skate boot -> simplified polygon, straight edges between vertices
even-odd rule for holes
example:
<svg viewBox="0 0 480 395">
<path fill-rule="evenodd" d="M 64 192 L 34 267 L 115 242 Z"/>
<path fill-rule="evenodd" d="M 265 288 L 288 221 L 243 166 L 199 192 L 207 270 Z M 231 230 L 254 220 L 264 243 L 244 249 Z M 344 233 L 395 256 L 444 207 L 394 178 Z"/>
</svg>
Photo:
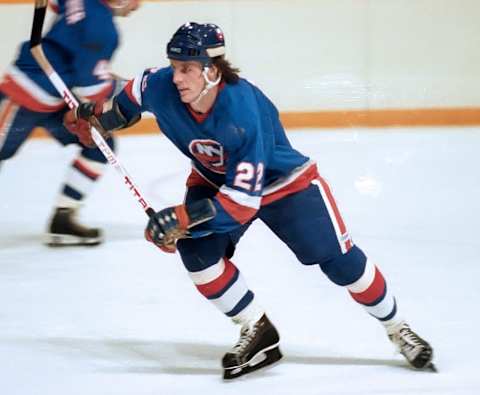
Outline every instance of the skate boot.
<svg viewBox="0 0 480 395">
<path fill-rule="evenodd" d="M 78 223 L 75 218 L 76 210 L 71 208 L 57 208 L 53 216 L 49 226 L 49 230 L 46 236 L 46 244 L 51 247 L 68 246 L 92 246 L 100 244 L 103 240 L 103 238 L 101 230 L 97 228 L 88 228 Z"/>
<path fill-rule="evenodd" d="M 429 369 L 436 372 L 436 369 L 432 362 L 433 354 L 433 349 L 426 341 L 419 337 L 416 333 L 412 331 L 408 324 L 403 321 L 387 330 L 388 337 L 412 366 L 417 369 Z"/>
<path fill-rule="evenodd" d="M 239 340 L 231 350 L 225 354 L 222 360 L 222 365 L 224 370 L 224 374 L 223 378 L 226 380 L 233 379 L 267 366 L 281 359 L 282 355 L 279 348 L 279 334 L 265 314 L 257 321 L 250 324 L 246 324 L 242 326 Z"/>
</svg>

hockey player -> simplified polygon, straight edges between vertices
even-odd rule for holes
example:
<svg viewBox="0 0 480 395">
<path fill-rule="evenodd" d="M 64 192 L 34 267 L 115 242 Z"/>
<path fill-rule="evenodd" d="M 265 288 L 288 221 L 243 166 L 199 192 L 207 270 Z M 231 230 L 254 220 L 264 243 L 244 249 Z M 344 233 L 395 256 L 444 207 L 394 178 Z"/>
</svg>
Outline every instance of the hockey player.
<svg viewBox="0 0 480 395">
<path fill-rule="evenodd" d="M 17 58 L 7 70 L 0 83 L 0 164 L 14 156 L 35 127 L 44 127 L 61 145 L 76 144 L 80 147 L 78 155 L 71 164 L 56 202 L 56 206 L 48 228 L 46 243 L 52 246 L 75 245 L 97 245 L 103 240 L 100 229 L 86 227 L 78 223 L 75 218 L 78 210 L 105 169 L 106 160 L 98 149 L 83 144 L 63 126 L 63 117 L 68 108 L 51 83 L 30 54 L 28 41 L 21 45 Z M 109 62 L 118 45 L 118 33 L 113 21 L 114 16 L 126 16 L 138 7 L 138 0 L 59 0 L 57 4 L 51 3 L 51 8 L 58 14 L 51 28 L 43 39 L 44 52 L 56 71 L 69 87 L 83 100 L 102 100 L 113 95 L 115 90 L 119 91 L 125 82 L 113 78 L 109 70 Z M 79 123 L 76 127 L 88 129 L 88 125 Z M 110 138 L 108 143 L 113 149 L 114 141 Z"/>
<path fill-rule="evenodd" d="M 123 91 L 113 99 L 113 107 L 103 112 L 100 105 L 86 104 L 67 114 L 73 124 L 76 119 L 87 119 L 94 113 L 104 128 L 111 131 L 121 128 L 145 110 L 153 113 L 161 130 L 192 162 L 192 170 L 187 182 L 187 194 L 183 204 L 161 210 L 148 223 L 145 237 L 167 253 L 178 250 L 189 275 L 199 292 L 235 323 L 241 325 L 239 340 L 222 359 L 225 379 L 232 379 L 278 361 L 282 356 L 279 347 L 279 334 L 231 258 L 238 240 L 255 219 L 260 219 L 294 252 L 301 263 L 321 268 L 331 281 L 345 288 L 354 300 L 362 306 L 385 327 L 387 335 L 413 367 L 420 369 L 430 366 L 433 354 L 431 346 L 410 328 L 397 309 L 396 301 L 380 270 L 351 239 L 327 182 L 319 175 L 316 164 L 291 146 L 280 122 L 277 109 L 261 90 L 238 75 L 238 71 L 225 58 L 224 34 L 215 24 L 187 23 L 179 28 L 166 46 L 170 67 L 147 70 L 127 84 Z"/>
</svg>

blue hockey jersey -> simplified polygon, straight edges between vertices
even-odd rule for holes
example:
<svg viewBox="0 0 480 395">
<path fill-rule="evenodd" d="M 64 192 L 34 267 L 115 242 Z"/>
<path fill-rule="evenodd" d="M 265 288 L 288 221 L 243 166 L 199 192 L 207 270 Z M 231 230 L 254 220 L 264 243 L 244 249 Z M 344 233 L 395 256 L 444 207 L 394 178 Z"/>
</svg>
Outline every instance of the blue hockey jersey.
<svg viewBox="0 0 480 395">
<path fill-rule="evenodd" d="M 227 232 L 249 221 L 261 206 L 307 187 L 312 179 L 318 176 L 315 164 L 292 147 L 280 122 L 278 111 L 270 100 L 255 86 L 243 78 L 236 84 L 222 84 L 215 102 L 209 113 L 203 118 L 197 117 L 190 108 L 181 102 L 177 89 L 172 80 L 173 72 L 171 67 L 161 69 L 148 70 L 128 83 L 116 99 L 122 112 L 129 120 L 145 110 L 153 113 L 161 130 L 169 140 L 192 161 L 193 172 L 187 185 L 207 184 L 218 189 L 214 202 L 218 213 L 213 220 L 201 225 L 192 232 L 194 237 L 201 235 L 204 231 Z"/>
<path fill-rule="evenodd" d="M 112 56 L 118 45 L 118 33 L 113 20 L 113 14 L 110 8 L 101 0 L 58 0 L 53 7 L 58 14 L 51 27 L 42 40 L 42 46 L 47 58 L 68 87 L 77 95 L 87 100 L 97 100 L 111 95 L 115 83 L 112 79 L 109 66 Z M 18 56 L 14 62 L 8 69 L 0 85 L 0 91 L 7 95 L 16 103 L 33 111 L 44 112 L 54 112 L 66 106 L 64 102 L 30 53 L 29 42 L 24 42 L 20 47 Z"/>
</svg>

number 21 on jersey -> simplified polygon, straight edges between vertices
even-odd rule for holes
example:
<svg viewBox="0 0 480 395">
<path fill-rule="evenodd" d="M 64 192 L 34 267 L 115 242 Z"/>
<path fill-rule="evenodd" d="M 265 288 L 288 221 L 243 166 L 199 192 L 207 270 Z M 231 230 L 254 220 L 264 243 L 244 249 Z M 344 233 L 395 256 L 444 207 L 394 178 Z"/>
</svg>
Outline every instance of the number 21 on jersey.
<svg viewBox="0 0 480 395">
<path fill-rule="evenodd" d="M 262 182 L 264 174 L 264 164 L 260 161 L 257 166 L 249 162 L 240 162 L 237 166 L 236 171 L 236 175 L 234 181 L 234 186 L 244 189 L 248 191 L 260 191 L 262 188 Z"/>
</svg>

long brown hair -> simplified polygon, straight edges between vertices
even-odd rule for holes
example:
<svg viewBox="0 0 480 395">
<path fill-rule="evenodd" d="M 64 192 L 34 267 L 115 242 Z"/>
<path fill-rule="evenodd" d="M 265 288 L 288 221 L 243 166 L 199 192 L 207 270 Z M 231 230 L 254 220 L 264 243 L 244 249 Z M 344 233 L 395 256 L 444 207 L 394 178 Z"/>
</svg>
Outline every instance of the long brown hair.
<svg viewBox="0 0 480 395">
<path fill-rule="evenodd" d="M 212 59 L 213 64 L 219 71 L 222 75 L 222 79 L 228 84 L 236 84 L 240 78 L 239 74 L 241 69 L 235 67 L 227 60 L 223 56 L 219 56 Z"/>
</svg>

